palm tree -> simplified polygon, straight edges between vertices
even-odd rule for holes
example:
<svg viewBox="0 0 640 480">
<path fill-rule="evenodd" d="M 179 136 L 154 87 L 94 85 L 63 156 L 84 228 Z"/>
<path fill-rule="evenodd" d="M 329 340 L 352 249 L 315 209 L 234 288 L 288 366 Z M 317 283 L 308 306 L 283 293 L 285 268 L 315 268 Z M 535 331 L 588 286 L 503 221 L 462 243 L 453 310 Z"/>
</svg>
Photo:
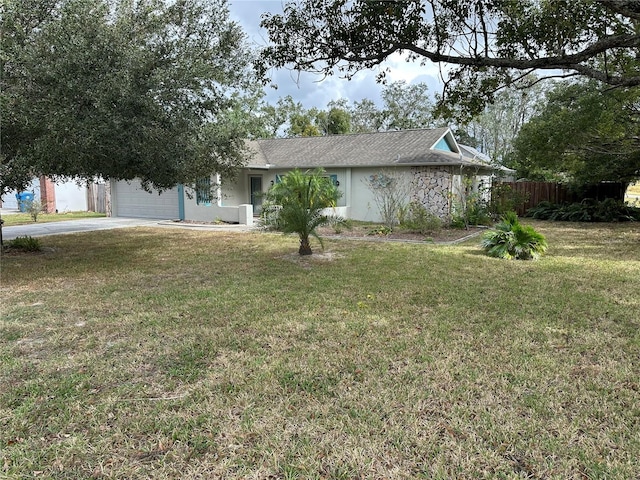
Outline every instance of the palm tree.
<svg viewBox="0 0 640 480">
<path fill-rule="evenodd" d="M 495 230 L 488 231 L 483 236 L 481 245 L 490 256 L 507 259 L 519 259 L 524 260 L 537 259 L 544 254 L 547 249 L 548 245 L 545 237 L 530 226 L 520 225 L 516 212 L 510 211 L 505 214 L 500 222 L 495 226 Z"/>
<path fill-rule="evenodd" d="M 316 229 L 328 222 L 329 218 L 322 213 L 323 209 L 330 207 L 335 207 L 340 194 L 337 188 L 325 174 L 324 170 L 318 169 L 311 172 L 302 172 L 296 169 L 283 176 L 278 183 L 272 186 L 266 195 L 266 200 L 263 206 L 263 219 L 273 227 L 285 233 L 297 233 L 300 240 L 299 255 L 312 255 L 309 237 L 314 236 L 323 247 L 322 239 L 318 235 Z"/>
</svg>

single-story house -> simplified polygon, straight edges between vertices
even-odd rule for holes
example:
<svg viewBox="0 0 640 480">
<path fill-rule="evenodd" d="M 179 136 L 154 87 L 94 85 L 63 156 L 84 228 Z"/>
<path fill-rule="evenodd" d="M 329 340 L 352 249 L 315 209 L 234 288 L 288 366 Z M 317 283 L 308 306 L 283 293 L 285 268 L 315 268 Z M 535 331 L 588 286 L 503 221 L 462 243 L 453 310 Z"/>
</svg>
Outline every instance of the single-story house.
<svg viewBox="0 0 640 480">
<path fill-rule="evenodd" d="M 417 201 L 441 218 L 446 219 L 451 215 L 455 199 L 465 194 L 471 183 L 473 189 L 488 184 L 500 170 L 484 158 L 477 158 L 465 153 L 456 141 L 450 129 L 446 128 L 423 129 L 329 136 L 263 139 L 249 141 L 248 145 L 253 155 L 234 181 L 220 184 L 217 188 L 217 195 L 209 196 L 206 187 L 190 196 L 181 185 L 160 194 L 143 191 L 139 182 L 118 181 L 111 184 L 111 207 L 113 216 L 143 217 L 203 221 L 221 220 L 229 222 L 250 223 L 260 211 L 263 193 L 283 175 L 296 168 L 303 170 L 323 168 L 342 194 L 333 213 L 347 218 L 366 221 L 381 221 L 380 217 L 367 181 L 384 170 L 405 177 L 411 186 L 411 193 L 407 201 Z M 218 185 L 217 178 L 204 179 L 203 187 Z M 471 182 L 464 182 L 467 177 Z"/>
</svg>

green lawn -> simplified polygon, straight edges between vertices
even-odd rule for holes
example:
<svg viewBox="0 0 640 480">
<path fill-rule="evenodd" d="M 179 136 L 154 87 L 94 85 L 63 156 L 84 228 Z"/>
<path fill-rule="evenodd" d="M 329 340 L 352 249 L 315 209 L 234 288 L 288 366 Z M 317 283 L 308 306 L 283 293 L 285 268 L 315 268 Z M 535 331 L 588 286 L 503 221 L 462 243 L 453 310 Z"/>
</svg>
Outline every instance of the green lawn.
<svg viewBox="0 0 640 480">
<path fill-rule="evenodd" d="M 640 181 L 628 186 L 627 193 L 628 193 L 636 195 L 640 195 Z"/>
<path fill-rule="evenodd" d="M 274 234 L 205 232 L 157 229 L 123 229 L 43 238 L 44 254 L 2 256 L 2 315 L 0 335 L 0 478 L 310 478 L 314 479 L 505 478 L 637 478 L 640 444 L 640 224 L 597 225 L 533 223 L 549 239 L 548 255 L 538 262 L 512 262 L 484 257 L 474 240 L 458 246 L 328 241 L 324 255 L 298 259 L 296 238 Z"/>
<path fill-rule="evenodd" d="M 626 192 L 625 200 L 629 203 L 636 206 L 640 206 L 640 199 L 638 198 L 640 195 L 640 182 L 636 182 L 636 183 L 629 186 Z"/>
<path fill-rule="evenodd" d="M 42 213 L 38 214 L 37 219 L 37 223 L 44 223 L 61 221 L 79 219 L 88 218 L 105 217 L 106 215 L 102 213 L 90 212 L 67 212 L 65 213 L 50 213 L 52 214 Z M 4 221 L 4 226 L 10 226 L 31 224 L 34 223 L 30 214 L 26 213 L 20 213 L 16 214 L 8 214 L 1 216 Z"/>
</svg>

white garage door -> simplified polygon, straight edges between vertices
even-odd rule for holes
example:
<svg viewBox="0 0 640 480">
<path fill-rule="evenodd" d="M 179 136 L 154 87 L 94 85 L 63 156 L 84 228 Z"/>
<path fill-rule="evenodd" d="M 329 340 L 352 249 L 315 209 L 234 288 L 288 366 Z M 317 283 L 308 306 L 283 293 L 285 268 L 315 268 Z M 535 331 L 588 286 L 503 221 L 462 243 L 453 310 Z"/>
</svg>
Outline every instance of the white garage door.
<svg viewBox="0 0 640 480">
<path fill-rule="evenodd" d="M 130 182 L 122 181 L 115 182 L 114 187 L 115 192 L 112 192 L 112 201 L 115 197 L 112 207 L 113 211 L 113 216 L 123 217 L 166 219 L 179 219 L 179 205 L 178 192 L 177 188 L 164 191 L 160 194 L 156 192 L 149 193 L 142 189 L 139 181 L 134 180 Z"/>
</svg>

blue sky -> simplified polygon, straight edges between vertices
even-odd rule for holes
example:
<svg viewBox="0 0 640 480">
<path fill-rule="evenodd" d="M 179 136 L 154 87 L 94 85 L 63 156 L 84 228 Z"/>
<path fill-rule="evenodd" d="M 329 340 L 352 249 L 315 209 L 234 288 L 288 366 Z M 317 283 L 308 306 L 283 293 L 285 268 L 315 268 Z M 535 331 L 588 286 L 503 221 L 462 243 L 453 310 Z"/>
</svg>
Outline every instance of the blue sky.
<svg viewBox="0 0 640 480">
<path fill-rule="evenodd" d="M 303 73 L 298 76 L 297 73 L 282 69 L 272 73 L 272 83 L 278 84 L 278 89 L 266 88 L 268 103 L 275 103 L 278 98 L 290 95 L 307 108 L 315 107 L 324 108 L 331 99 L 348 98 L 351 103 L 368 98 L 379 104 L 382 85 L 375 83 L 376 71 L 362 71 L 349 81 L 335 75 L 324 80 L 318 75 Z M 260 17 L 264 12 L 282 13 L 283 0 L 229 0 L 230 17 L 242 26 L 251 44 L 258 47 L 265 46 L 267 42 L 266 32 L 260 28 Z M 408 63 L 399 55 L 394 55 L 384 64 L 392 70 L 386 75 L 389 81 L 404 80 L 408 83 L 424 82 L 428 84 L 431 95 L 441 90 L 442 84 L 439 79 L 438 66 L 433 64 L 421 66 L 416 62 Z"/>
</svg>

